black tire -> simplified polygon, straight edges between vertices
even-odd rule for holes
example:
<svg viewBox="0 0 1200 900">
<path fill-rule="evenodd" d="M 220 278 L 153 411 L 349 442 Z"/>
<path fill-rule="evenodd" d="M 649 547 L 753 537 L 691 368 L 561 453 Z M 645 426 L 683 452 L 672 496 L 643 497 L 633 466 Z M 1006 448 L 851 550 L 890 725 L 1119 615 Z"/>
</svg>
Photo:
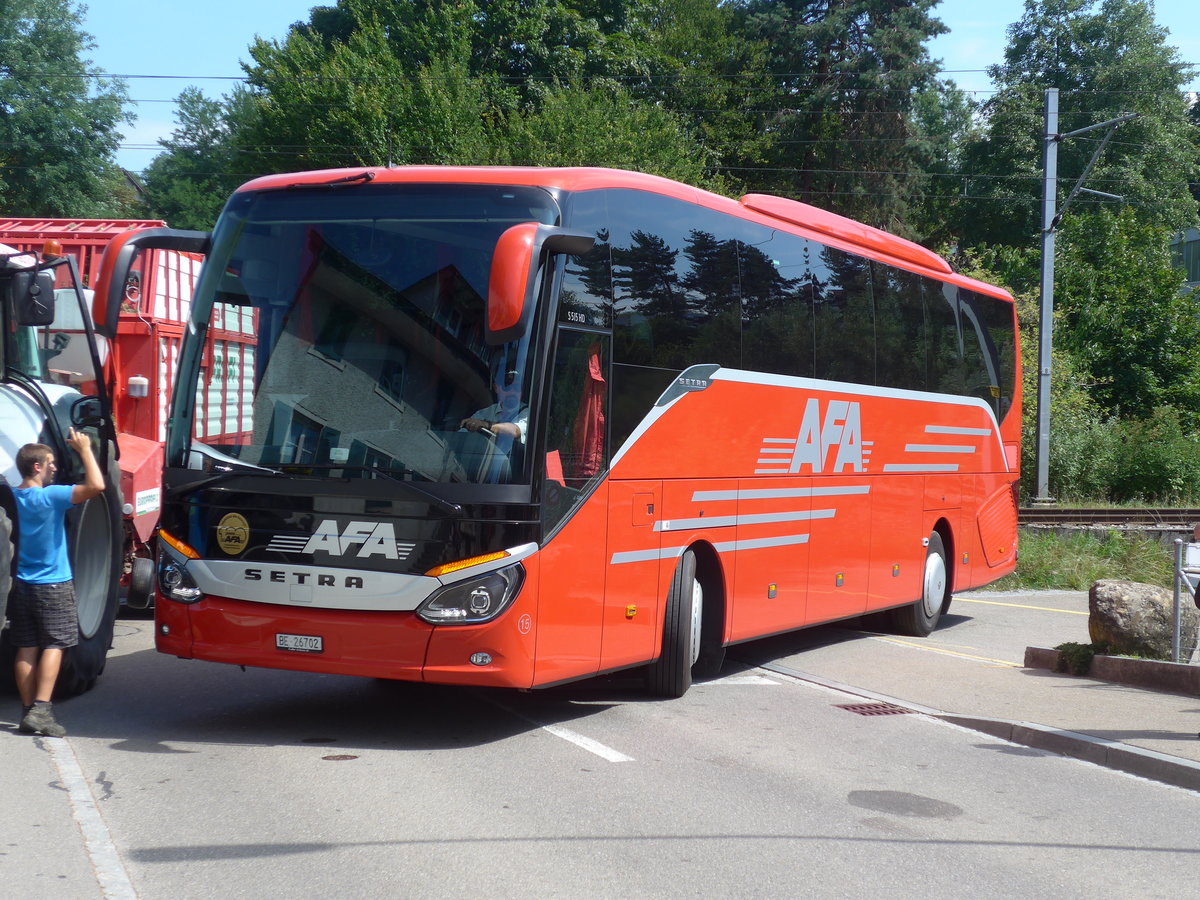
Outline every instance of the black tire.
<svg viewBox="0 0 1200 900">
<path fill-rule="evenodd" d="M 661 656 L 648 668 L 647 683 L 648 691 L 656 696 L 674 698 L 683 696 L 692 684 L 693 668 L 698 659 L 702 626 L 701 616 L 703 607 L 701 587 L 696 578 L 696 559 L 691 550 L 684 552 L 676 568 L 665 604 Z"/>
<path fill-rule="evenodd" d="M 14 557 L 12 539 L 13 524 L 6 510 L 0 507 L 0 629 L 4 628 L 8 599 L 13 583 L 13 569 Z"/>
<path fill-rule="evenodd" d="M 15 657 L 15 650 L 9 638 L 9 630 L 4 627 L 7 604 L 13 581 L 13 572 L 15 563 L 12 539 L 13 523 L 6 509 L 0 506 L 0 687 L 6 688 L 13 684 L 13 665 Z"/>
<path fill-rule="evenodd" d="M 720 568 L 703 565 L 697 558 L 697 578 L 701 585 L 703 603 L 699 655 L 692 669 L 693 680 L 707 680 L 719 677 L 725 660 L 726 648 L 723 642 L 724 634 L 724 594 L 720 587 Z"/>
<path fill-rule="evenodd" d="M 939 533 L 935 531 L 930 535 L 922 578 L 922 596 L 911 605 L 891 611 L 894 630 L 901 634 L 923 637 L 931 633 L 937 625 L 944 609 L 948 607 L 951 590 L 950 571 L 942 539 Z"/>
<path fill-rule="evenodd" d="M 134 557 L 132 561 L 132 567 L 129 586 L 126 597 L 126 604 L 131 610 L 144 611 L 152 607 L 155 577 L 155 565 L 152 559 L 145 557 Z"/>
<path fill-rule="evenodd" d="M 122 520 L 122 501 L 119 488 L 119 472 L 110 454 L 105 491 L 101 495 L 75 507 L 68 514 L 68 541 L 79 616 L 79 643 L 65 652 L 55 695 L 72 696 L 89 690 L 104 669 L 107 653 L 112 644 L 113 628 L 119 605 L 119 580 L 124 557 L 123 550 L 124 532 Z"/>
</svg>

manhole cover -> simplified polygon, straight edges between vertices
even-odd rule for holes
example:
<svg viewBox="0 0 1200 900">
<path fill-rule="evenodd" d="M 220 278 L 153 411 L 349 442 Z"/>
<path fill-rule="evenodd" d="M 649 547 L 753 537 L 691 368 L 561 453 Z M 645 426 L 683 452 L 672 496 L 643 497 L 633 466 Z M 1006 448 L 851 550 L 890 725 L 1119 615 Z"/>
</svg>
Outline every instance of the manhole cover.
<svg viewBox="0 0 1200 900">
<path fill-rule="evenodd" d="M 839 708 L 865 716 L 876 716 L 906 714 L 911 713 L 911 710 L 892 704 L 884 702 L 836 705 Z"/>
<path fill-rule="evenodd" d="M 358 755 L 341 754 L 339 755 L 331 755 L 323 756 L 322 759 L 326 761 L 346 761 L 358 759 Z"/>
</svg>

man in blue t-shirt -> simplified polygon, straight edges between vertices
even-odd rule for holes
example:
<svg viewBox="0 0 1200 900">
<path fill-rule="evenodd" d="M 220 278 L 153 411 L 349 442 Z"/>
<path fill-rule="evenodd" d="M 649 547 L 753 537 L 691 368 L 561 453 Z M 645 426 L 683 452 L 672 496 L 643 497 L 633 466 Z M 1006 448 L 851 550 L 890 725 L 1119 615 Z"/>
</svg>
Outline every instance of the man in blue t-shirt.
<svg viewBox="0 0 1200 900">
<path fill-rule="evenodd" d="M 106 486 L 88 436 L 70 429 L 66 441 L 78 452 L 84 467 L 84 483 L 72 486 L 52 484 L 57 469 L 52 448 L 42 444 L 25 444 L 17 453 L 16 464 L 23 481 L 13 492 L 16 500 L 19 530 L 19 549 L 16 576 L 9 605 L 10 633 L 16 652 L 15 675 L 24 711 L 18 729 L 22 733 L 62 737 L 66 731 L 55 719 L 50 701 L 65 650 L 78 642 L 78 616 L 66 540 L 65 513 L 69 508 L 101 494 Z"/>
</svg>

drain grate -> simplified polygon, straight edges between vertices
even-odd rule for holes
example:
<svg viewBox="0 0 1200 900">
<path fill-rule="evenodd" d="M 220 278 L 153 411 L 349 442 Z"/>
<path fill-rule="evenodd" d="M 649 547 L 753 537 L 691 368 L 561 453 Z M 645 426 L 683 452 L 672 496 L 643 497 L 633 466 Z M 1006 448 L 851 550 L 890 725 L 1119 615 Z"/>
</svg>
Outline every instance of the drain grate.
<svg viewBox="0 0 1200 900">
<path fill-rule="evenodd" d="M 864 716 L 875 716 L 909 714 L 912 710 L 885 702 L 836 705 L 836 707 Z"/>
</svg>

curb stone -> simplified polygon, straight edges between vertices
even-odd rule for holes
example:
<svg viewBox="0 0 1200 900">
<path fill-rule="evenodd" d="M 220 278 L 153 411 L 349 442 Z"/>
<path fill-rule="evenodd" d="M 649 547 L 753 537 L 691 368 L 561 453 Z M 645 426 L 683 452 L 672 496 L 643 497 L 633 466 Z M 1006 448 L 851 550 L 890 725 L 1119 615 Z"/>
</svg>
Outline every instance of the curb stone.
<svg viewBox="0 0 1200 900">
<path fill-rule="evenodd" d="M 1183 663 L 1115 656 L 1095 655 L 1086 676 L 1093 679 L 1200 697 L 1200 666 Z M 1026 647 L 1023 667 L 1058 671 L 1059 654 L 1058 650 L 1037 647 Z"/>
<path fill-rule="evenodd" d="M 852 696 L 888 703 L 961 727 L 993 736 L 1017 744 L 1081 760 L 1141 777 L 1200 792 L 1200 763 L 1090 735 L 1027 722 L 956 714 L 923 706 L 774 663 L 757 663 L 756 668 Z M 1057 659 L 1057 651 L 1041 650 L 1052 655 Z"/>
</svg>

